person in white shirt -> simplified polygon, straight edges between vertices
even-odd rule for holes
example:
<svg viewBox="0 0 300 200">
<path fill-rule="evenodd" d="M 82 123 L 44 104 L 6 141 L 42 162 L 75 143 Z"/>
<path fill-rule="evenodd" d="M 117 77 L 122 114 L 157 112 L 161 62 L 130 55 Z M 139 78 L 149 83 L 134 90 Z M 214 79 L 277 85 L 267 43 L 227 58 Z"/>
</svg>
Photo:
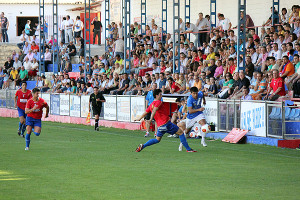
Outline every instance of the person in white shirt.
<svg viewBox="0 0 300 200">
<path fill-rule="evenodd" d="M 199 31 L 206 31 L 208 30 L 210 25 L 207 19 L 203 17 L 203 13 L 199 13 L 199 18 L 197 20 L 196 25 Z M 200 46 L 202 46 L 204 41 L 206 41 L 207 35 L 207 33 L 205 32 L 201 33 L 198 34 L 198 39 L 200 43 Z"/>
<path fill-rule="evenodd" d="M 198 33 L 196 32 L 198 32 L 198 28 L 193 24 L 189 22 L 186 22 L 186 25 L 187 29 L 184 33 L 183 31 L 184 34 L 191 33 L 193 33 L 195 37 L 195 38 L 194 42 L 195 46 L 199 47 L 198 40 L 198 36 L 197 38 Z"/>
<path fill-rule="evenodd" d="M 66 17 L 63 17 L 63 19 L 61 23 L 60 29 L 59 29 L 61 33 L 61 42 L 64 43 L 65 43 L 65 25 Z"/>
<path fill-rule="evenodd" d="M 25 42 L 25 45 L 23 47 L 23 54 L 27 55 L 29 52 L 30 49 L 31 51 L 31 45 L 28 44 L 28 42 Z"/>
<path fill-rule="evenodd" d="M 72 28 L 74 23 L 72 19 L 71 20 L 69 15 L 67 15 L 65 23 L 64 22 L 65 28 L 65 43 L 68 43 L 73 40 L 72 32 Z"/>
<path fill-rule="evenodd" d="M 119 39 L 114 42 L 114 47 L 116 56 L 118 53 L 123 60 L 124 58 L 124 40 L 123 40 L 124 38 L 120 39 Z"/>
<path fill-rule="evenodd" d="M 118 38 L 123 38 L 123 26 L 121 22 L 119 23 L 118 34 Z"/>
<path fill-rule="evenodd" d="M 25 42 L 28 42 L 28 37 L 25 33 L 25 30 L 23 30 L 21 36 L 20 34 L 20 38 L 18 39 L 20 39 L 20 43 L 17 44 L 17 46 L 21 49 L 23 49 L 23 47 L 25 44 Z"/>
<path fill-rule="evenodd" d="M 220 14 L 218 15 L 219 23 L 217 27 L 217 29 L 225 31 L 227 31 L 231 30 L 232 25 L 229 19 L 224 17 L 224 15 L 222 14 Z"/>
<path fill-rule="evenodd" d="M 275 57 L 275 59 L 276 61 L 280 59 L 282 59 L 282 54 L 281 50 L 278 49 L 278 44 L 276 43 L 274 43 L 272 44 L 273 50 L 270 52 L 271 56 Z"/>
<path fill-rule="evenodd" d="M 152 63 L 153 72 L 152 70 L 153 74 L 154 74 L 162 72 L 161 71 L 160 67 L 158 66 L 156 62 Z"/>
<path fill-rule="evenodd" d="M 32 67 L 32 63 L 30 62 L 28 57 L 26 57 L 25 59 L 25 63 L 24 61 L 23 65 L 25 69 L 25 70 L 30 71 Z"/>
<path fill-rule="evenodd" d="M 80 42 L 79 42 L 81 35 L 81 31 L 83 28 L 83 22 L 81 21 L 79 16 L 77 16 L 76 19 L 76 21 L 74 25 L 73 26 L 74 32 L 74 36 L 76 40 L 76 46 L 80 46 Z"/>
<path fill-rule="evenodd" d="M 22 66 L 22 62 L 20 61 L 19 61 L 18 57 L 15 57 L 14 61 L 13 66 L 16 70 L 20 70 L 21 66 Z"/>
</svg>

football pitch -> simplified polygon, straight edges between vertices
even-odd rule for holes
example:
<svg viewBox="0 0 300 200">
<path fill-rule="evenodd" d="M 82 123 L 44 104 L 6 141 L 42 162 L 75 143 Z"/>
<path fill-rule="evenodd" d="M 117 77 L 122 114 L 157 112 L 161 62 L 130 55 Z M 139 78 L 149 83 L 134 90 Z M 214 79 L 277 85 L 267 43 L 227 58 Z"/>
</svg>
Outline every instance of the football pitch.
<svg viewBox="0 0 300 200">
<path fill-rule="evenodd" d="M 138 144 L 146 142 L 149 138 L 143 138 L 144 132 L 101 127 L 99 132 L 95 132 L 91 126 L 43 122 L 41 136 L 37 137 L 32 133 L 30 151 L 25 151 L 25 140 L 17 135 L 18 119 L 0 118 L 0 200 L 19 199 L 77 199 L 81 200 L 90 199 L 122 199 L 126 200 L 141 199 L 160 199 L 164 200 L 187 199 L 191 200 L 204 199 L 299 199 L 300 193 L 300 151 L 260 145 L 244 144 L 229 144 L 219 141 L 207 140 L 208 147 L 200 147 L 200 139 L 188 139 L 190 146 L 198 151 L 197 153 L 178 152 L 179 139 L 163 137 L 160 143 L 146 148 L 142 152 L 136 153 L 135 150 Z"/>
</svg>

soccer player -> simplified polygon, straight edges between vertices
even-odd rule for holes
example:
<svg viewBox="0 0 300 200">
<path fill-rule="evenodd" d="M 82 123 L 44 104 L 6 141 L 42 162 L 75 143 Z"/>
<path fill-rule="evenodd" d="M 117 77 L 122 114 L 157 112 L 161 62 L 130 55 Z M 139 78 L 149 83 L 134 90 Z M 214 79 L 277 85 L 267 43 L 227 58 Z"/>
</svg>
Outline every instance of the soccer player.
<svg viewBox="0 0 300 200">
<path fill-rule="evenodd" d="M 141 144 L 137 147 L 136 152 L 139 152 L 145 148 L 149 146 L 160 142 L 163 135 L 166 133 L 179 135 L 180 140 L 184 147 L 186 148 L 187 152 L 196 152 L 196 151 L 190 148 L 187 142 L 182 130 L 176 125 L 170 122 L 170 120 L 169 116 L 166 111 L 167 111 L 166 104 L 161 101 L 162 96 L 162 92 L 160 89 L 156 89 L 153 91 L 153 95 L 155 99 L 146 110 L 140 118 L 135 119 L 135 121 L 139 121 L 144 117 L 148 114 L 147 113 L 151 112 L 151 116 L 150 119 L 152 122 L 153 118 L 156 120 L 158 128 L 157 134 L 155 139 L 151 139 L 147 142 L 145 144 Z"/>
<path fill-rule="evenodd" d="M 19 124 L 18 135 L 24 138 L 24 133 L 26 129 L 26 125 L 25 123 L 26 118 L 25 109 L 27 101 L 32 97 L 31 91 L 26 89 L 27 85 L 27 83 L 25 80 L 23 83 L 22 81 L 21 89 L 17 90 L 14 100 L 15 106 L 17 108 L 19 116 L 20 121 Z"/>
<path fill-rule="evenodd" d="M 186 134 L 189 133 L 194 124 L 198 122 L 201 126 L 205 125 L 206 123 L 205 117 L 203 113 L 204 109 L 205 109 L 201 104 L 203 98 L 203 102 L 204 106 L 206 104 L 204 96 L 202 91 L 198 91 L 198 87 L 192 87 L 190 90 L 191 93 L 187 101 L 188 112 L 186 120 L 185 120 L 178 124 L 178 126 L 182 128 L 185 132 Z M 205 139 L 206 133 L 203 133 L 200 128 L 202 138 L 201 140 L 201 144 L 205 147 L 208 145 L 205 143 Z M 179 147 L 179 151 L 183 150 L 182 149 L 182 144 L 180 144 Z"/>
<path fill-rule="evenodd" d="M 47 118 L 49 113 L 49 107 L 45 100 L 39 97 L 40 89 L 36 88 L 35 87 L 32 91 L 33 98 L 32 96 L 32 98 L 28 100 L 25 110 L 25 114 L 27 114 L 26 121 L 27 129 L 27 133 L 25 137 L 26 146 L 25 150 L 29 150 L 30 141 L 30 137 L 32 129 L 33 127 L 34 131 L 34 135 L 39 136 L 41 132 L 41 120 L 43 112 L 43 108 L 46 108 L 46 111 L 45 118 Z"/>
<path fill-rule="evenodd" d="M 91 104 L 92 106 L 93 113 L 95 116 L 95 130 L 98 131 L 99 131 L 98 122 L 99 122 L 99 118 L 101 111 L 102 107 L 102 103 L 106 101 L 102 93 L 99 93 L 98 87 L 94 87 L 94 94 L 93 92 L 90 96 L 89 103 L 89 110 L 91 110 Z"/>
</svg>

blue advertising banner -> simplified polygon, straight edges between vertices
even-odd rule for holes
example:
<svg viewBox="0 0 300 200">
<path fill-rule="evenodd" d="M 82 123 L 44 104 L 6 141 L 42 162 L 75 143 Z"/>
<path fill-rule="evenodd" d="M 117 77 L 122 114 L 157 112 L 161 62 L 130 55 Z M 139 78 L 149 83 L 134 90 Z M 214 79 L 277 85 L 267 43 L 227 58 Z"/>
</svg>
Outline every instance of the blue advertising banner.
<svg viewBox="0 0 300 200">
<path fill-rule="evenodd" d="M 60 115 L 60 95 L 58 94 L 52 94 L 50 100 L 51 98 L 50 105 L 51 103 L 50 109 L 51 107 L 50 112 L 53 115 Z"/>
</svg>

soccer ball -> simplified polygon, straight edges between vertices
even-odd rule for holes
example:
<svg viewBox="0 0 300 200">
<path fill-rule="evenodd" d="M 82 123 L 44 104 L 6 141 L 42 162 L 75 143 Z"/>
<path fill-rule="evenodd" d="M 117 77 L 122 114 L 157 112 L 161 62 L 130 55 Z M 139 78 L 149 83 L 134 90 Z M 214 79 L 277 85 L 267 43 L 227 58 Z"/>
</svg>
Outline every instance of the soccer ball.
<svg viewBox="0 0 300 200">
<path fill-rule="evenodd" d="M 205 133 L 206 134 L 210 132 L 211 128 L 208 124 L 206 124 L 202 126 L 201 129 L 202 133 Z"/>
</svg>

